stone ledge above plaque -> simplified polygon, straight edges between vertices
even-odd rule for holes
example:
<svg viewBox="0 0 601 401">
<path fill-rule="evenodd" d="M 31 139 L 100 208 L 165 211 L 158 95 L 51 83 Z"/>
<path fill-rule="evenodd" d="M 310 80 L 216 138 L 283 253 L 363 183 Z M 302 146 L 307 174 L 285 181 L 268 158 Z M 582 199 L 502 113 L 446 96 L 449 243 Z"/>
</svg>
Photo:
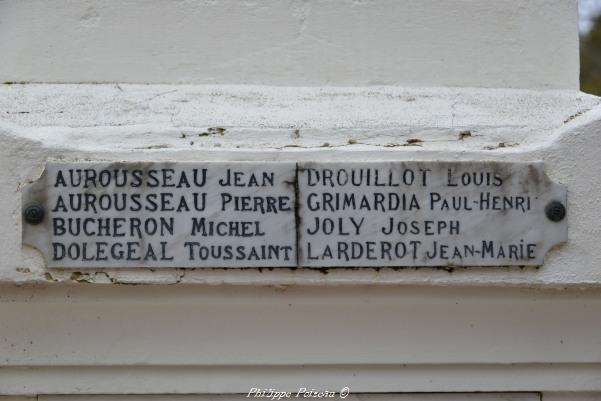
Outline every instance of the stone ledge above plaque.
<svg viewBox="0 0 601 401">
<path fill-rule="evenodd" d="M 40 179 L 26 187 L 23 193 L 23 243 L 40 250 L 50 268 L 95 268 L 328 267 L 475 266 L 540 265 L 551 247 L 567 240 L 566 188 L 550 181 L 544 172 L 542 163 L 456 162 L 411 162 L 190 162 L 48 163 Z"/>
</svg>

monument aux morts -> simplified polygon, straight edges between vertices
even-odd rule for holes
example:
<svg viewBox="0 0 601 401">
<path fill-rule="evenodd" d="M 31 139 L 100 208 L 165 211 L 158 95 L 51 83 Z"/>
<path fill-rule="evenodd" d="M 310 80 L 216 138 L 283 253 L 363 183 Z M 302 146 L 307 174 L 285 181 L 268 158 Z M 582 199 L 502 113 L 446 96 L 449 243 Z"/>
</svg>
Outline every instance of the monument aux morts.
<svg viewBox="0 0 601 401">
<path fill-rule="evenodd" d="M 188 401 L 323 398 L 369 401 L 586 401 L 601 400 L 601 158 L 601 99 L 579 91 L 578 12 L 576 0 L 322 0 L 200 1 L 128 0 L 32 1 L 0 0 L 0 401 L 136 401 L 145 400 Z"/>
</svg>

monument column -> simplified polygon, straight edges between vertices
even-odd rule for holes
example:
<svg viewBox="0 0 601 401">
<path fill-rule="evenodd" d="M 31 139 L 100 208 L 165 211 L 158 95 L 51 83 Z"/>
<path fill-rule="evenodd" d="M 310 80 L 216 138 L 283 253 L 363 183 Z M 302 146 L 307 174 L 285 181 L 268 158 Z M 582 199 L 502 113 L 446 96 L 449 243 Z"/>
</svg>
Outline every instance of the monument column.
<svg viewBox="0 0 601 401">
<path fill-rule="evenodd" d="M 601 252 L 598 246 L 601 130 L 601 99 L 578 91 L 578 45 L 576 1 L 479 0 L 377 1 L 274 0 L 260 1 L 18 1 L 0 2 L 0 182 L 0 400 L 175 400 L 327 398 L 382 401 L 533 400 L 573 401 L 601 399 Z"/>
</svg>

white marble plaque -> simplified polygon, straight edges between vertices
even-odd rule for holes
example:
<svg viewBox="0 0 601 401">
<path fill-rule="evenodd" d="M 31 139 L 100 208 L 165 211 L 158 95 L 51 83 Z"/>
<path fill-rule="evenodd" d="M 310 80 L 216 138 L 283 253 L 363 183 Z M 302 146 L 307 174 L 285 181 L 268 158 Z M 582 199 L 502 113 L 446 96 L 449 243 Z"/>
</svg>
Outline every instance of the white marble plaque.
<svg viewBox="0 0 601 401">
<path fill-rule="evenodd" d="M 43 255 L 49 267 L 77 268 L 128 267 L 258 267 L 473 266 L 540 265 L 550 247 L 567 240 L 566 188 L 549 180 L 541 163 L 451 162 L 365 162 L 361 163 L 273 162 L 53 163 L 48 164 L 42 177 L 23 191 L 23 243 L 37 248 Z"/>
<path fill-rule="evenodd" d="M 209 162 L 147 163 L 48 163 L 42 178 L 25 190 L 23 202 L 23 242 L 41 250 L 49 267 L 87 268 L 100 267 L 262 267 L 296 266 L 295 195 L 295 163 Z M 33 207 L 42 206 L 45 215 L 39 224 L 27 217 Z"/>
<path fill-rule="evenodd" d="M 544 174 L 542 163 L 450 162 L 407 162 L 319 163 L 307 162 L 298 165 L 299 205 L 299 265 L 313 267 L 336 266 L 465 266 L 540 265 L 550 247 L 567 240 L 567 224 L 565 216 L 566 188 L 553 182 Z M 556 205 L 549 218 L 548 206 Z"/>
</svg>

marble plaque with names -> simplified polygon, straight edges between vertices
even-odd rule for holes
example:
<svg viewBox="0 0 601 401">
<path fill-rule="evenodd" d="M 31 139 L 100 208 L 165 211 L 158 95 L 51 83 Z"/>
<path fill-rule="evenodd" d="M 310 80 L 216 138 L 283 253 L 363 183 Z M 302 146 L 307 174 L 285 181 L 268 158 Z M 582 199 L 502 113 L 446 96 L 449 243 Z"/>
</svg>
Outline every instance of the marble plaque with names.
<svg viewBox="0 0 601 401">
<path fill-rule="evenodd" d="M 567 240 L 567 223 L 565 218 L 566 187 L 551 182 L 544 172 L 542 163 L 456 162 L 437 162 L 299 163 L 298 172 L 300 222 L 298 251 L 301 265 L 314 267 L 341 266 L 471 266 L 540 265 L 550 247 Z"/>
<path fill-rule="evenodd" d="M 540 265 L 550 248 L 567 240 L 566 188 L 548 179 L 541 163 L 397 161 L 393 162 L 184 162 L 48 163 L 40 179 L 23 189 L 23 243 L 40 250 L 48 267 L 83 268 L 337 267 L 470 266 Z"/>
<path fill-rule="evenodd" d="M 295 163 L 245 162 L 143 162 L 139 163 L 48 163 L 42 178 L 25 190 L 23 205 L 24 210 L 23 241 L 41 251 L 49 267 L 83 268 L 94 267 L 280 267 L 297 265 L 295 220 Z M 44 214 L 38 223 L 39 214 Z"/>
</svg>

